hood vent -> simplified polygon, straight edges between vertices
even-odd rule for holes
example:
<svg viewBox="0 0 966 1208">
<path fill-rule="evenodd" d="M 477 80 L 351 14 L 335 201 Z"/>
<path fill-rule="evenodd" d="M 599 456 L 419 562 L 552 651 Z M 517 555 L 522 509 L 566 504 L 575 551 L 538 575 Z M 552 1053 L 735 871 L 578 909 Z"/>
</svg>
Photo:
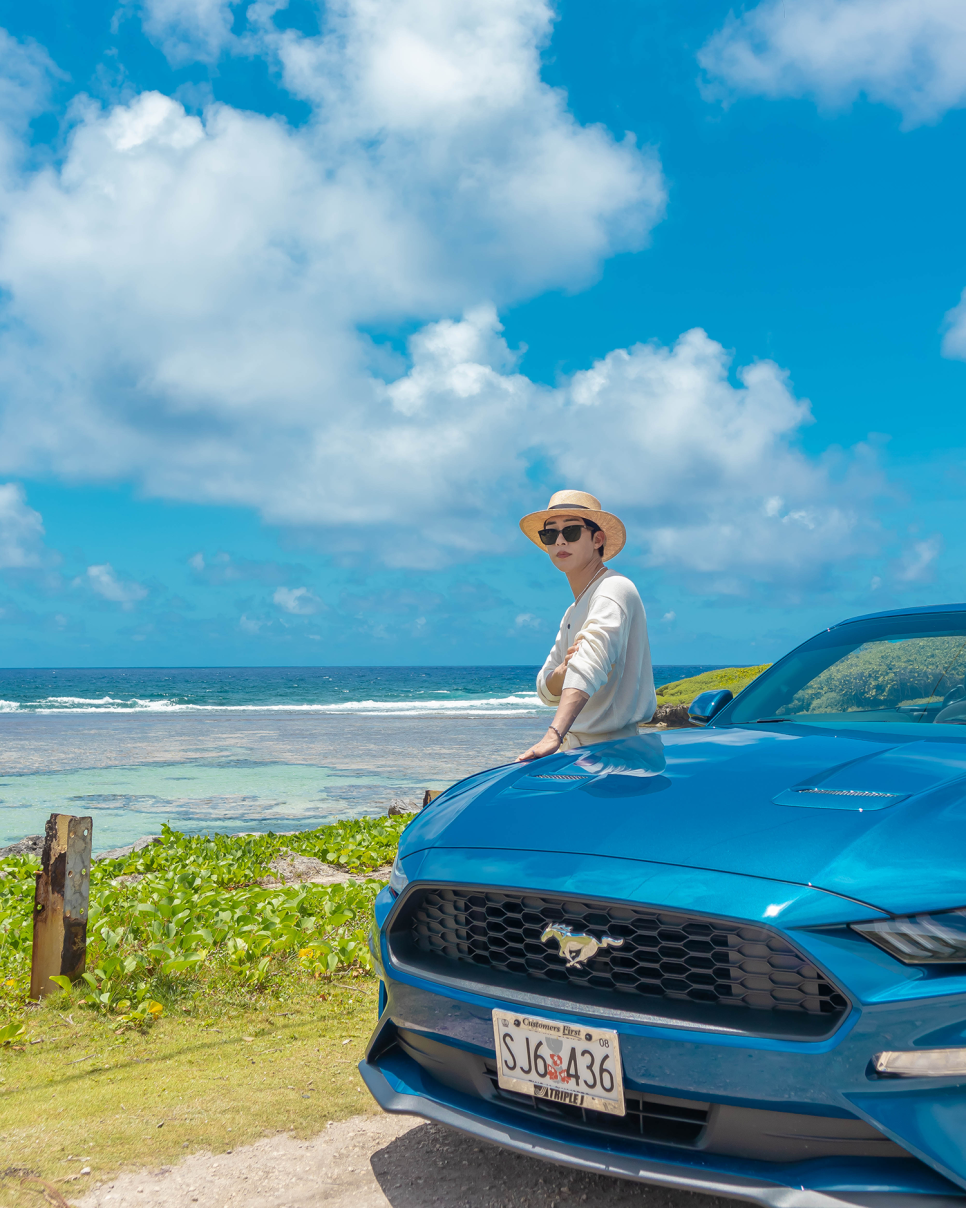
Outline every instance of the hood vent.
<svg viewBox="0 0 966 1208">
<path fill-rule="evenodd" d="M 773 797 L 773 802 L 778 805 L 802 806 L 842 810 L 867 811 L 879 810 L 905 799 L 908 794 L 899 794 L 857 789 L 835 789 L 812 785 L 804 785 L 785 790 Z"/>
<path fill-rule="evenodd" d="M 899 803 L 913 796 L 966 776 L 966 746 L 950 742 L 920 739 L 912 742 L 894 746 L 837 765 L 777 794 L 771 800 L 778 805 L 861 811 L 877 811 Z"/>
</svg>

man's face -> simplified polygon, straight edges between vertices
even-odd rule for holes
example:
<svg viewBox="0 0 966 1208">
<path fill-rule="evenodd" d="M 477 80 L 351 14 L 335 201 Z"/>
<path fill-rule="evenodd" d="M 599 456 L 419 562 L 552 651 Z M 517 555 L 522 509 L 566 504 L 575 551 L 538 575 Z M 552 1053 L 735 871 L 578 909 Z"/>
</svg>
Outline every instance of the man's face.
<svg viewBox="0 0 966 1208">
<path fill-rule="evenodd" d="M 545 547 L 552 562 L 559 569 L 569 574 L 600 565 L 601 559 L 596 549 L 604 542 L 603 532 L 592 533 L 581 516 L 564 514 L 560 517 L 553 517 L 544 523 L 543 528 L 556 530 L 560 534 L 554 544 Z M 578 523 L 583 526 L 579 540 L 572 543 L 566 541 L 560 530 Z"/>
</svg>

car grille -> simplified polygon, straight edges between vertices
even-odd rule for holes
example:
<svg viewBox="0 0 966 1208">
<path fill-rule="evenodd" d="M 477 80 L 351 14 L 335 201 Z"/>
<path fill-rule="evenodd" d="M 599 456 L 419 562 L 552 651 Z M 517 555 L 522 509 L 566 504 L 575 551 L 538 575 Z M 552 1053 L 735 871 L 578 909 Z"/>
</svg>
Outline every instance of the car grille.
<svg viewBox="0 0 966 1208">
<path fill-rule="evenodd" d="M 513 977 L 555 983 L 562 990 L 580 987 L 622 999 L 655 1000 L 811 1016 L 827 1030 L 848 1008 L 847 998 L 800 952 L 776 931 L 740 922 L 600 901 L 438 886 L 414 891 L 404 915 L 413 951 L 441 970 L 443 961 L 453 970 L 468 965 Z M 547 928 L 565 926 L 576 934 L 622 941 L 619 946 L 602 948 L 580 964 L 568 964 L 554 939 L 541 940 Z"/>
<path fill-rule="evenodd" d="M 655 1143 L 694 1147 L 707 1124 L 710 1104 L 685 1104 L 679 1101 L 625 1092 L 625 1115 L 621 1116 L 541 1099 L 500 1088 L 495 1070 L 487 1068 L 486 1075 L 492 1087 L 495 1098 L 529 1113 L 557 1118 L 615 1136 L 632 1136 Z"/>
</svg>

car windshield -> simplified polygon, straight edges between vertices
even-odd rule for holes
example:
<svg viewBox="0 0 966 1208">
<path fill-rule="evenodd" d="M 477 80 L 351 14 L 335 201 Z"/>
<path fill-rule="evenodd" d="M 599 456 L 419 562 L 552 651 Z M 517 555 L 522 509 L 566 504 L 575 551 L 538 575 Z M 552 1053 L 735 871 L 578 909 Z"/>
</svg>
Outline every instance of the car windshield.
<svg viewBox="0 0 966 1208">
<path fill-rule="evenodd" d="M 749 723 L 768 719 L 819 722 L 904 722 L 966 725 L 966 612 L 871 619 L 847 623 L 816 636 L 773 666 L 750 685 L 721 717 L 727 723 Z"/>
</svg>

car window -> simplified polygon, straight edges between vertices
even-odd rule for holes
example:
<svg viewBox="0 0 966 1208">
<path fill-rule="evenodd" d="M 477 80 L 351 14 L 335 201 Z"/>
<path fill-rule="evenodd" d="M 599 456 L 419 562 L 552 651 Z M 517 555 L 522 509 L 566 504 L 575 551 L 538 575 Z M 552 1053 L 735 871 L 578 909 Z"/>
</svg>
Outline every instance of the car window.
<svg viewBox="0 0 966 1208">
<path fill-rule="evenodd" d="M 966 725 L 966 626 L 950 627 L 950 619 L 960 620 L 962 613 L 931 618 L 893 618 L 845 624 L 812 639 L 753 682 L 721 719 L 729 722 L 757 721 L 769 716 L 778 719 L 921 722 Z"/>
</svg>

